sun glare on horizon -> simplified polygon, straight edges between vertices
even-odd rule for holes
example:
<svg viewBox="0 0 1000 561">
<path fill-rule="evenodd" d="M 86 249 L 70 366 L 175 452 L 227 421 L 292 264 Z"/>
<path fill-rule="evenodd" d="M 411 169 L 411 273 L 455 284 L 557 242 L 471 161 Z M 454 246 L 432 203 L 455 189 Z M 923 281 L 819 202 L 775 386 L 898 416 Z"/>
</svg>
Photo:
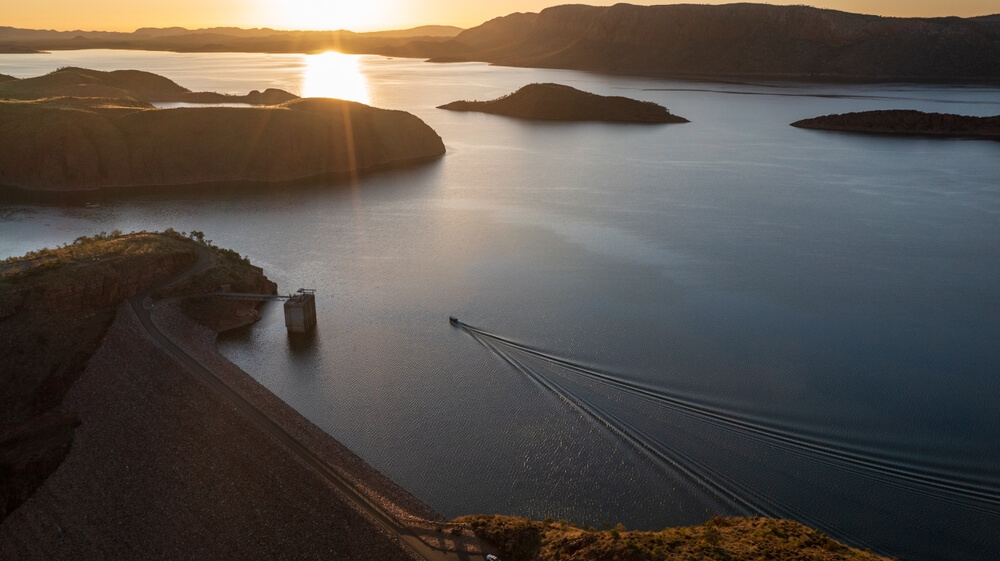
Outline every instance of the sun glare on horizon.
<svg viewBox="0 0 1000 561">
<path fill-rule="evenodd" d="M 303 71 L 302 90 L 302 97 L 325 97 L 356 101 L 361 103 L 370 104 L 370 95 L 367 79 L 362 71 L 359 59 L 361 55 L 350 55 L 332 51 L 314 55 L 306 55 L 305 59 L 306 63 Z"/>
</svg>

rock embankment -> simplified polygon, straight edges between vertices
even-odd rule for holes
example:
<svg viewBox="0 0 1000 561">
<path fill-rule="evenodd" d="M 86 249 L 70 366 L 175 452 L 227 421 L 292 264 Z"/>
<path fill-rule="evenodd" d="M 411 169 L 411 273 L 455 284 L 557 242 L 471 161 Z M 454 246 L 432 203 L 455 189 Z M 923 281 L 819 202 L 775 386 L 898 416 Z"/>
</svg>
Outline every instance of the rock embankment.
<svg viewBox="0 0 1000 561">
<path fill-rule="evenodd" d="M 146 100 L 181 93 L 178 85 L 149 73 L 129 74 L 80 84 L 81 73 L 57 73 L 41 77 L 43 83 L 21 92 L 27 96 L 67 88 L 71 97 L 0 101 L 0 185 L 32 190 L 74 191 L 116 187 L 166 186 L 239 182 L 276 183 L 315 178 L 343 176 L 426 161 L 446 152 L 441 138 L 420 119 L 406 112 L 380 109 L 353 102 L 330 99 L 294 99 L 275 105 L 255 107 L 211 107 L 156 109 Z M 0 97 L 11 94 L 2 83 Z"/>
<path fill-rule="evenodd" d="M 200 250 L 214 255 L 215 264 L 186 285 L 191 294 L 217 291 L 222 281 L 246 292 L 274 293 L 275 285 L 237 253 L 210 247 L 172 232 L 123 234 L 114 232 L 80 239 L 57 249 L 45 250 L 0 265 L 0 349 L 0 396 L 0 469 L 0 520 L 22 503 L 60 465 L 74 439 L 75 409 L 59 408 L 104 337 L 120 302 L 154 287 L 196 263 Z M 249 304 L 237 302 L 221 311 L 235 317 L 245 313 Z"/>
<path fill-rule="evenodd" d="M 801 128 L 821 130 L 895 135 L 976 138 L 1000 140 L 1000 115 L 988 117 L 975 117 L 950 114 L 932 113 L 910 110 L 879 110 L 871 111 L 829 115 L 793 122 L 791 126 Z"/>
<path fill-rule="evenodd" d="M 618 96 L 603 96 L 578 90 L 568 86 L 550 83 L 538 83 L 525 86 L 513 93 L 491 101 L 458 101 L 443 105 L 438 108 L 456 111 L 473 111 L 526 119 L 564 121 L 595 121 L 660 124 L 665 123 L 684 123 L 688 120 L 672 114 L 665 108 L 657 104 Z"/>
<path fill-rule="evenodd" d="M 193 380 L 188 372 L 146 337 L 133 313 L 122 306 L 115 322 L 62 407 L 78 412 L 80 423 L 72 450 L 62 465 L 35 494 L 0 525 L 0 559 L 70 559 L 379 559 L 403 561 L 413 559 L 392 539 L 362 515 L 306 466 L 208 387 Z"/>
</svg>

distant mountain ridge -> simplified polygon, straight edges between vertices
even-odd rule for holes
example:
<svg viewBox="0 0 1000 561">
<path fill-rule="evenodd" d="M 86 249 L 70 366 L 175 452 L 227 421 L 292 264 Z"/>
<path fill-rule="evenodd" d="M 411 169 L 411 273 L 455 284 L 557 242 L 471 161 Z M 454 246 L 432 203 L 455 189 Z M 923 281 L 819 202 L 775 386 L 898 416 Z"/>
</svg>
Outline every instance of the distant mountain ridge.
<svg viewBox="0 0 1000 561">
<path fill-rule="evenodd" d="M 154 50 L 189 52 L 287 52 L 304 53 L 328 50 L 339 50 L 345 52 L 372 53 L 418 40 L 429 43 L 448 40 L 463 30 L 457 27 L 428 25 L 409 29 L 359 33 L 345 30 L 325 31 L 285 31 L 266 28 L 243 29 L 232 27 L 221 27 L 191 30 L 181 27 L 157 28 L 141 28 L 133 32 L 31 30 L 0 26 L 0 53 L 100 48 Z"/>
<path fill-rule="evenodd" d="M 760 77 L 802 79 L 901 80 L 931 81 L 942 80 L 1000 80 L 1000 15 L 971 18 L 889 18 L 807 7 L 741 3 L 724 5 L 698 5 L 688 4 L 645 6 L 619 4 L 608 7 L 569 5 L 551 7 L 536 13 L 517 13 L 491 20 L 427 51 L 428 56 L 489 62 L 509 66 L 571 69 L 654 76 L 729 77 Z"/>
</svg>

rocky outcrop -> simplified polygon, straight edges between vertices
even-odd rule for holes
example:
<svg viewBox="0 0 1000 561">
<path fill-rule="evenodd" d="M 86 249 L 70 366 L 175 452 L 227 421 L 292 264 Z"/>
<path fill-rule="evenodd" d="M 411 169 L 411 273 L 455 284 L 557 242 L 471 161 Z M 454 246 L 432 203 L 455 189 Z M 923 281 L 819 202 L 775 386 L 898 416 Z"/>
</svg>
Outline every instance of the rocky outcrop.
<svg viewBox="0 0 1000 561">
<path fill-rule="evenodd" d="M 229 182 L 281 182 L 362 172 L 424 161 L 444 154 L 442 139 L 420 119 L 406 112 L 379 109 L 348 101 L 328 99 L 295 99 L 278 105 L 262 107 L 214 107 L 155 109 L 144 101 L 68 97 L 35 101 L 0 101 L 0 185 L 39 190 L 81 190 L 111 187 L 160 186 Z M 105 83 L 95 88 L 115 88 Z"/>
<path fill-rule="evenodd" d="M 568 121 L 601 121 L 631 123 L 683 123 L 688 121 L 672 114 L 665 108 L 657 104 L 616 96 L 602 96 L 582 91 L 560 84 L 545 83 L 527 85 L 513 93 L 491 101 L 458 101 L 443 105 L 438 108 L 459 111 L 475 111 L 526 119 Z"/>
<path fill-rule="evenodd" d="M 537 14 L 513 14 L 465 31 L 447 44 L 453 51 L 444 53 L 440 44 L 428 56 L 449 56 L 511 66 L 573 69 L 652 76 L 731 77 L 775 77 L 805 79 L 906 80 L 995 80 L 1000 78 L 1000 21 L 995 17 L 971 18 L 888 18 L 797 6 L 776 6 L 760 4 L 634 6 L 619 4 L 608 7 L 569 5 L 548 8 Z"/>
<path fill-rule="evenodd" d="M 801 128 L 834 131 L 919 136 L 981 138 L 1000 140 L 1000 115 L 988 117 L 974 117 L 951 114 L 929 113 L 911 110 L 879 110 L 873 111 L 829 115 L 797 121 L 790 126 Z"/>
</svg>

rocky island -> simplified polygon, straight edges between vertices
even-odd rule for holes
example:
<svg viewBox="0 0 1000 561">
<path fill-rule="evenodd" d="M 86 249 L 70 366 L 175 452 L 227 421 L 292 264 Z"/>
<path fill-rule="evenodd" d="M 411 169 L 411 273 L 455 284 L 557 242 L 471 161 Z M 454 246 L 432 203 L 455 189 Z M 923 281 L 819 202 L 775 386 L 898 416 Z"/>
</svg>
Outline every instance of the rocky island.
<svg viewBox="0 0 1000 561">
<path fill-rule="evenodd" d="M 629 123 L 687 123 L 687 119 L 672 114 L 665 108 L 657 104 L 618 96 L 603 96 L 579 90 L 568 86 L 551 83 L 538 83 L 525 86 L 510 94 L 490 101 L 458 101 L 439 106 L 439 108 L 455 111 L 474 111 L 525 119 L 563 121 L 599 121 Z"/>
<path fill-rule="evenodd" d="M 912 110 L 878 110 L 870 111 L 828 115 L 794 122 L 790 125 L 799 128 L 833 131 L 892 135 L 966 138 L 976 138 L 1000 140 L 1000 115 L 987 117 L 977 117 L 937 113 L 929 113 Z"/>
<path fill-rule="evenodd" d="M 0 83 L 0 154 L 0 185 L 32 190 L 82 190 L 115 187 L 165 186 L 233 182 L 284 182 L 313 178 L 342 176 L 426 161 L 441 156 L 446 151 L 440 137 L 420 119 L 403 111 L 384 110 L 349 101 L 320 98 L 302 99 L 276 89 L 239 96 L 191 92 L 163 77 L 140 71 L 99 72 L 69 67 L 34 79 L 10 80 Z M 203 103 L 257 103 L 263 105 L 242 107 L 189 107 L 158 109 L 151 102 L 180 101 Z"/>
</svg>

